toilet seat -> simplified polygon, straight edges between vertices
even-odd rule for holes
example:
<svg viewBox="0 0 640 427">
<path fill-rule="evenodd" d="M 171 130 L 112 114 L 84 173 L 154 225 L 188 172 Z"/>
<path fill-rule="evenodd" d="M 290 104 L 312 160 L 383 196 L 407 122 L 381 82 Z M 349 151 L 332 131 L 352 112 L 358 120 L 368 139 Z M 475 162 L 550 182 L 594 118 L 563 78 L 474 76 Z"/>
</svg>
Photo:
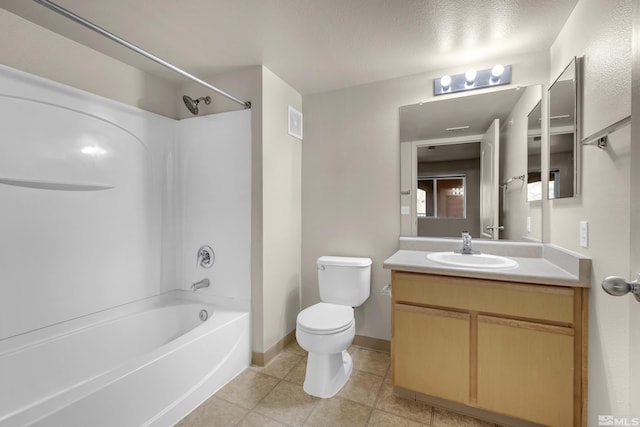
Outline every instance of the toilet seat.
<svg viewBox="0 0 640 427">
<path fill-rule="evenodd" d="M 350 328 L 354 321 L 353 308 L 348 306 L 326 303 L 321 302 L 305 309 L 298 314 L 297 319 L 297 327 L 307 333 L 319 335 L 326 335 L 340 333 Z"/>
</svg>

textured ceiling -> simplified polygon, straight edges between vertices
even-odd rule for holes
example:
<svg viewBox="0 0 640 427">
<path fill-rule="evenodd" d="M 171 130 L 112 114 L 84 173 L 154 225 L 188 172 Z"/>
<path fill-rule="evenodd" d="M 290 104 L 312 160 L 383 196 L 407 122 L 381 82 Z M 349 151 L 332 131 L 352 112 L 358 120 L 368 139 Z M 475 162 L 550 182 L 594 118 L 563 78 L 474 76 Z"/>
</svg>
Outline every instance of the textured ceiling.
<svg viewBox="0 0 640 427">
<path fill-rule="evenodd" d="M 189 72 L 203 77 L 245 66 L 263 64 L 303 94 L 320 92 L 432 70 L 447 69 L 517 54 L 543 51 L 548 49 L 578 0 L 179 0 L 54 0 L 60 5 Z M 28 0 L 0 0 L 2 7 L 20 16 L 139 68 L 178 81 L 183 78 L 165 72 L 158 66 Z"/>
</svg>

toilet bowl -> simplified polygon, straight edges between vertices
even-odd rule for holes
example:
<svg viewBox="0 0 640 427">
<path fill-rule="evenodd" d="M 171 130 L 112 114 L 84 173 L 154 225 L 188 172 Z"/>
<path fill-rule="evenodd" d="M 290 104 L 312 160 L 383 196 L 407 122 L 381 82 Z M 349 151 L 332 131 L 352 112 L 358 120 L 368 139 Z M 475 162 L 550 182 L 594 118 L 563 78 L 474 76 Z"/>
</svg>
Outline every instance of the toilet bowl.
<svg viewBox="0 0 640 427">
<path fill-rule="evenodd" d="M 316 397 L 328 398 L 334 396 L 344 385 L 350 376 L 353 366 L 352 359 L 346 350 L 351 344 L 355 336 L 355 325 L 352 307 L 325 303 L 319 303 L 304 310 L 299 314 L 297 322 L 296 337 L 299 345 L 309 352 L 307 364 L 307 371 L 303 387 L 305 392 Z"/>
<path fill-rule="evenodd" d="M 353 361 L 347 350 L 355 336 L 355 323 L 353 306 L 360 306 L 369 297 L 371 260 L 367 258 L 327 257 L 319 257 L 318 264 L 320 294 L 323 301 L 307 308 L 300 312 L 297 318 L 296 337 L 299 345 L 309 352 L 305 379 L 303 387 L 305 392 L 316 397 L 327 398 L 334 396 L 344 385 L 350 377 L 353 367 Z"/>
</svg>

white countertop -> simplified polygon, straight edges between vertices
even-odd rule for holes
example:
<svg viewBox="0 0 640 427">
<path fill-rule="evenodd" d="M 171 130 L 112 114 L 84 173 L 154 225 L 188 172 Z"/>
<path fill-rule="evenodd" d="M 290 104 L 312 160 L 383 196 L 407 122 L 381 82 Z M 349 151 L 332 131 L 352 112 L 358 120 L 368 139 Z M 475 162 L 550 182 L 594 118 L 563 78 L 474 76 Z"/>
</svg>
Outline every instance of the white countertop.
<svg viewBox="0 0 640 427">
<path fill-rule="evenodd" d="M 443 239 L 421 239 L 418 246 L 415 240 L 405 241 L 401 238 L 400 249 L 386 260 L 383 264 L 384 268 L 393 270 L 442 275 L 549 285 L 580 287 L 590 287 L 591 260 L 583 256 L 552 245 L 523 243 L 525 250 L 519 250 L 515 247 L 519 243 L 505 242 L 502 246 L 499 241 L 484 247 L 484 252 L 498 254 L 514 260 L 518 262 L 518 266 L 510 269 L 488 269 L 450 266 L 429 260 L 426 256 L 431 252 L 437 252 L 450 249 L 443 247 Z M 509 256 L 504 253 L 505 246 L 513 250 L 508 251 L 520 256 Z M 432 248 L 437 250 L 428 250 Z"/>
</svg>

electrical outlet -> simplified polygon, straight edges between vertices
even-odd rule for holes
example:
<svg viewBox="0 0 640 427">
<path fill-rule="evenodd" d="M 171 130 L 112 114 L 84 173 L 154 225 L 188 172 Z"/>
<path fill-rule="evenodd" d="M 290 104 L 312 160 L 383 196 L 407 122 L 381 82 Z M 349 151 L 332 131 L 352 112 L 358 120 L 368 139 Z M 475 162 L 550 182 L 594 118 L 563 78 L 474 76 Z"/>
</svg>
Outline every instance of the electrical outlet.
<svg viewBox="0 0 640 427">
<path fill-rule="evenodd" d="M 579 226 L 579 234 L 580 246 L 583 248 L 588 248 L 589 238 L 588 226 L 588 222 L 586 221 L 580 221 Z"/>
</svg>

